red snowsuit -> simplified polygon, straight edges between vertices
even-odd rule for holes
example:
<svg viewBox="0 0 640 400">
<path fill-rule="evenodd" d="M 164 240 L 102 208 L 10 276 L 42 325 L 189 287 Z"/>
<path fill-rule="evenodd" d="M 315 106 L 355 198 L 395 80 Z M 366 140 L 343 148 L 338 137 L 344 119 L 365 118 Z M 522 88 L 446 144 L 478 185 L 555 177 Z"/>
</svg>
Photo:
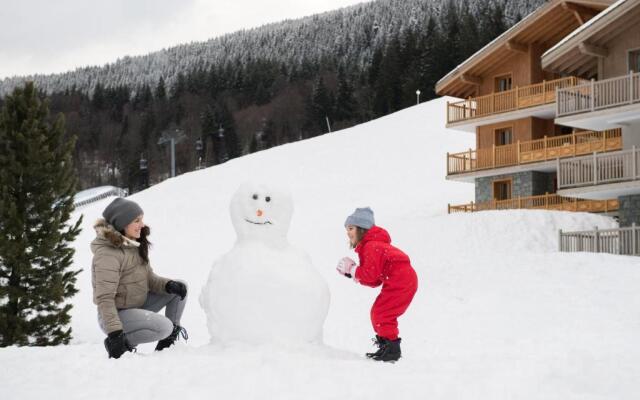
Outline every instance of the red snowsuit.
<svg viewBox="0 0 640 400">
<path fill-rule="evenodd" d="M 412 300 L 417 290 L 418 283 L 416 274 L 410 263 L 409 257 L 403 252 L 390 244 L 391 239 L 387 231 L 374 225 L 369 229 L 355 249 L 359 256 L 360 263 L 355 272 L 354 279 L 361 284 L 372 287 L 376 287 L 382 284 L 382 289 L 371 308 L 371 319 L 374 331 L 380 336 L 390 340 L 398 339 L 398 325 L 397 318 L 405 312 Z"/>
</svg>

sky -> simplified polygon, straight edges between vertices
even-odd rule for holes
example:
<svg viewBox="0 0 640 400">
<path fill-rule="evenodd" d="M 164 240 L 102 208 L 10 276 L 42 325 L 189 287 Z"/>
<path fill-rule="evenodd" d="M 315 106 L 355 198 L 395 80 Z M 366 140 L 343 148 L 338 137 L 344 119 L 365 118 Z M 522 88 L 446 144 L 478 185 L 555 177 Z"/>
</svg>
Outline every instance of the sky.
<svg viewBox="0 0 640 400">
<path fill-rule="evenodd" d="M 102 65 L 112 62 L 126 55 L 140 55 L 178 44 L 205 40 L 245 28 L 252 28 L 268 23 L 320 13 L 364 2 L 364 0 L 136 0 L 115 0 L 103 1 L 81 0 L 0 0 L 0 79 L 16 75 L 45 74 L 62 72 L 89 65 Z"/>
</svg>

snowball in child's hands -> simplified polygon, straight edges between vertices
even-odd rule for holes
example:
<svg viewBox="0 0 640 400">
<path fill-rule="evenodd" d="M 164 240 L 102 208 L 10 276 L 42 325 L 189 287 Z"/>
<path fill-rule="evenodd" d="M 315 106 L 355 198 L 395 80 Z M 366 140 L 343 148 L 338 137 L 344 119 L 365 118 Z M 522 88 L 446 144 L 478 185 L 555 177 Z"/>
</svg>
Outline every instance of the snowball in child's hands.
<svg viewBox="0 0 640 400">
<path fill-rule="evenodd" d="M 341 274 L 350 277 L 352 276 L 355 269 L 356 264 L 355 261 L 348 257 L 343 257 L 338 263 L 336 270 Z"/>
</svg>

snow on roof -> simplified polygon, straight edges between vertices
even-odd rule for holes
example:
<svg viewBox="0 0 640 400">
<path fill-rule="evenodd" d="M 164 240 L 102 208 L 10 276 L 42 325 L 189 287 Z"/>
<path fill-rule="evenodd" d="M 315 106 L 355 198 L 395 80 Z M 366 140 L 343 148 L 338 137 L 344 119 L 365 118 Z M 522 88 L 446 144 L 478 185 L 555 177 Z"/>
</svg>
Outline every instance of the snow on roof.
<svg viewBox="0 0 640 400">
<path fill-rule="evenodd" d="M 607 8 L 585 23 L 572 32 L 555 45 L 542 54 L 542 58 L 553 52 L 561 47 L 570 40 L 580 33 L 594 25 L 598 21 L 604 17 L 609 14 L 615 9 L 628 0 L 619 0 Z"/>
</svg>

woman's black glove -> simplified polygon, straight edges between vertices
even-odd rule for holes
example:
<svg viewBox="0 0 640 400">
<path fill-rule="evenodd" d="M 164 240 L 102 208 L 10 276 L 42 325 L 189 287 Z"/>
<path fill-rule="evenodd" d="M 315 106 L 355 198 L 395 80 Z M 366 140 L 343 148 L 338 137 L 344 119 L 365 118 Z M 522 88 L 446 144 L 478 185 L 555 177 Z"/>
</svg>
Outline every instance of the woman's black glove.
<svg viewBox="0 0 640 400">
<path fill-rule="evenodd" d="M 104 342 L 105 347 L 109 355 L 109 358 L 113 358 L 118 359 L 123 354 L 127 351 L 133 351 L 133 346 L 129 342 L 123 330 L 119 330 L 109 333 Z"/>
<path fill-rule="evenodd" d="M 167 293 L 179 295 L 183 301 L 187 294 L 187 288 L 185 284 L 181 282 L 172 280 L 167 282 L 165 286 L 165 290 Z"/>
</svg>

